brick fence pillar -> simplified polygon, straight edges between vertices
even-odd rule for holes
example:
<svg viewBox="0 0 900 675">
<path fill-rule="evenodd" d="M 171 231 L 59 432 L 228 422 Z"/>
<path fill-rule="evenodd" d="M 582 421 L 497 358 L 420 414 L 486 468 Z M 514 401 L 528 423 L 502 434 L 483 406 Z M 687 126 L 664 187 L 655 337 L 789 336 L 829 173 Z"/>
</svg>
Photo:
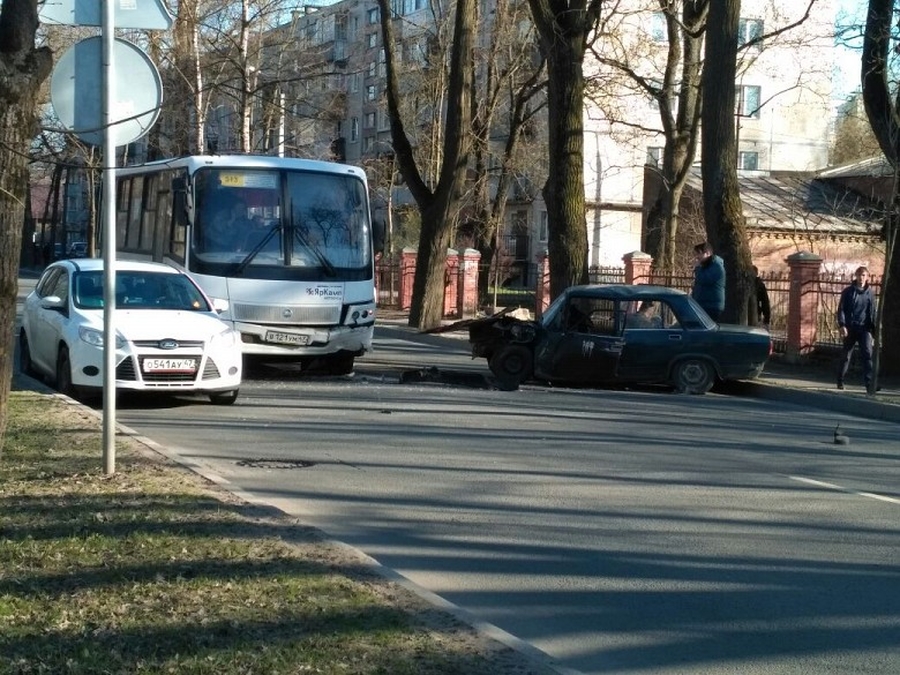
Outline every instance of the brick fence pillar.
<svg viewBox="0 0 900 675">
<path fill-rule="evenodd" d="M 535 318 L 539 320 L 542 316 L 543 312 L 549 307 L 550 301 L 550 278 L 549 257 L 546 251 L 536 255 L 537 269 L 537 277 L 535 287 Z"/>
<path fill-rule="evenodd" d="M 787 330 L 786 359 L 791 362 L 796 362 L 812 351 L 816 342 L 819 305 L 819 294 L 818 281 L 822 262 L 822 258 L 812 253 L 802 251 L 785 258 L 790 270 L 790 282 Z"/>
<path fill-rule="evenodd" d="M 458 278 L 457 305 L 457 314 L 459 318 L 476 315 L 478 307 L 478 289 L 479 267 L 481 254 L 478 250 L 467 248 L 459 253 L 458 262 L 459 267 Z"/>
<path fill-rule="evenodd" d="M 622 259 L 625 265 L 625 284 L 633 285 L 642 284 L 649 284 L 651 281 L 651 270 L 653 259 L 649 254 L 639 251 L 635 251 L 630 253 L 625 254 Z"/>
<path fill-rule="evenodd" d="M 459 286 L 460 260 L 458 253 L 455 249 L 448 249 L 445 260 L 444 287 L 444 301 L 443 316 L 455 316 L 457 311 L 457 299 Z"/>
<path fill-rule="evenodd" d="M 410 310 L 413 291 L 417 254 L 416 249 L 407 247 L 402 250 L 400 256 L 399 285 L 398 296 L 399 294 L 399 306 L 401 310 Z"/>
</svg>

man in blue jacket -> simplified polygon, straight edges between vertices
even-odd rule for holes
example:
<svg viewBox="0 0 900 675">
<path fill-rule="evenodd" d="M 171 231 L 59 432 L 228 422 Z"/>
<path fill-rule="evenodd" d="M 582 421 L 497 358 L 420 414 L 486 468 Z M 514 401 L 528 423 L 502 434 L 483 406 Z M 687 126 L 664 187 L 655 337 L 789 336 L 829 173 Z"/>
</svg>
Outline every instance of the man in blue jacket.
<svg viewBox="0 0 900 675">
<path fill-rule="evenodd" d="M 854 346 L 859 345 L 859 352 L 863 367 L 865 385 L 868 391 L 872 394 L 873 376 L 873 352 L 875 320 L 875 302 L 874 295 L 868 284 L 868 269 L 863 266 L 856 269 L 853 282 L 841 292 L 837 313 L 837 321 L 843 341 L 842 355 L 839 364 L 837 388 L 844 389 L 844 380 L 849 367 Z"/>
<path fill-rule="evenodd" d="M 718 322 L 725 305 L 725 272 L 722 258 L 714 254 L 712 246 L 707 241 L 694 246 L 694 255 L 696 263 L 694 270 L 694 280 L 691 295 L 713 320 Z"/>
</svg>

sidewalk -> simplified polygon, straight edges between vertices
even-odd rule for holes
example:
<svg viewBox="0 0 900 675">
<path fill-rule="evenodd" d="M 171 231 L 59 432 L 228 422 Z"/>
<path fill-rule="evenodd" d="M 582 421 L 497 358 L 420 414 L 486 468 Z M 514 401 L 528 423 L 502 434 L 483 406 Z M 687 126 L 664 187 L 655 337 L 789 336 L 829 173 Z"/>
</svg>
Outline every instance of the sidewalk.
<svg viewBox="0 0 900 675">
<path fill-rule="evenodd" d="M 836 372 L 834 364 L 813 362 L 794 364 L 788 363 L 782 355 L 776 354 L 771 357 L 759 379 L 751 382 L 743 383 L 756 397 L 814 406 L 823 409 L 873 419 L 900 422 L 900 381 L 896 378 L 879 378 L 880 390 L 873 395 L 868 395 L 862 383 L 862 375 L 853 369 L 849 371 L 844 391 L 836 389 Z"/>
<path fill-rule="evenodd" d="M 795 364 L 787 362 L 782 354 L 773 354 L 758 380 L 736 383 L 733 388 L 736 393 L 765 399 L 810 406 L 845 414 L 871 419 L 900 422 L 900 378 L 880 378 L 879 383 L 881 390 L 871 396 L 867 395 L 860 373 L 852 368 L 848 374 L 845 390 L 836 389 L 835 364 L 827 361 L 811 361 Z M 390 328 L 407 327 L 411 334 L 415 334 L 415 329 L 408 327 L 408 313 L 400 310 L 379 308 L 376 323 Z M 426 336 L 430 338 L 468 339 L 467 331 Z"/>
</svg>

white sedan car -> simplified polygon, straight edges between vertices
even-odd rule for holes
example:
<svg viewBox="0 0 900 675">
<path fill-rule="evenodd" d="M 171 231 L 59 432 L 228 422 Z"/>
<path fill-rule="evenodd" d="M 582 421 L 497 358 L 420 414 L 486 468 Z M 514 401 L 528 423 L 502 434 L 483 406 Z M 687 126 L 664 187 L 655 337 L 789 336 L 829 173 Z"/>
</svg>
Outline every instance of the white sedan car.
<svg viewBox="0 0 900 675">
<path fill-rule="evenodd" d="M 167 265 L 117 260 L 114 324 L 116 331 L 116 389 L 172 393 L 197 392 L 208 395 L 212 403 L 228 405 L 236 401 L 242 377 L 242 355 L 240 335 L 219 319 L 216 308 L 189 276 Z M 22 373 L 43 377 L 54 383 L 60 392 L 77 398 L 100 394 L 103 385 L 104 299 L 104 275 L 102 259 L 73 259 L 57 261 L 46 268 L 32 293 L 25 299 L 19 342 L 20 365 Z"/>
</svg>

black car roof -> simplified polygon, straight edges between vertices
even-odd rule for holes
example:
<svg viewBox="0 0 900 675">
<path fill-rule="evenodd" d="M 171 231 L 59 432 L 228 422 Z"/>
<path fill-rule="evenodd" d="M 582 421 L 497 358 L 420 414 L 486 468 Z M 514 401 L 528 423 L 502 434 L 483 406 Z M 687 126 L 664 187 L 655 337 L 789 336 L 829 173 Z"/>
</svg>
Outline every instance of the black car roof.
<svg viewBox="0 0 900 675">
<path fill-rule="evenodd" d="M 646 298 L 681 297 L 687 295 L 683 291 L 663 286 L 653 285 L 602 284 L 591 284 L 589 285 L 574 286 L 567 289 L 567 293 L 571 295 L 604 297 L 605 298 L 630 300 L 634 299 L 638 300 Z"/>
</svg>

